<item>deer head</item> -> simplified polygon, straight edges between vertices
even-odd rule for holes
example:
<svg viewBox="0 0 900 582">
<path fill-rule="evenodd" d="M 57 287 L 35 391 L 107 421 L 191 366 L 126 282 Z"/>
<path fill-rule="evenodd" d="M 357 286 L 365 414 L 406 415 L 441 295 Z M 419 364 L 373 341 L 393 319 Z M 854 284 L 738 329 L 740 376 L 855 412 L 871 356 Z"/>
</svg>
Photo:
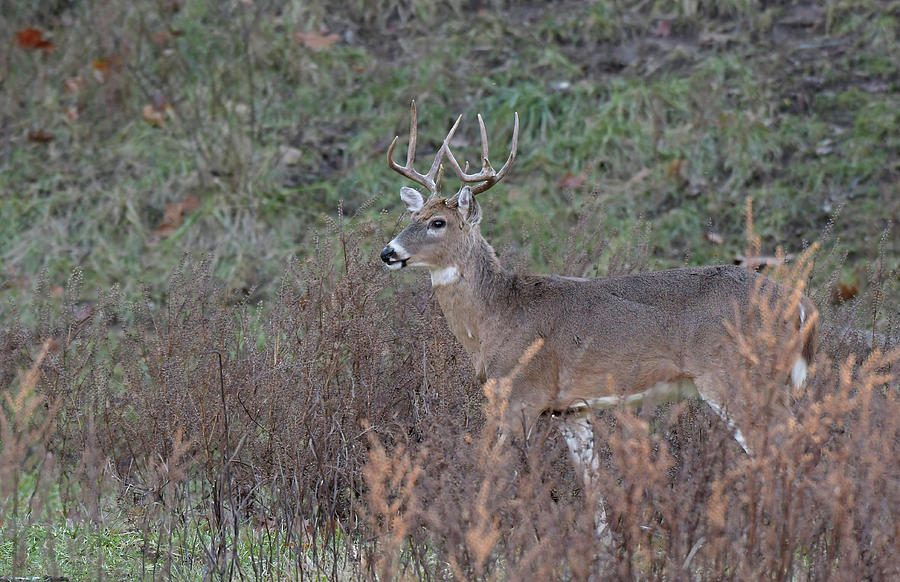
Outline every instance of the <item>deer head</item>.
<svg viewBox="0 0 900 582">
<path fill-rule="evenodd" d="M 475 197 L 490 188 L 505 176 L 515 158 L 518 135 L 518 114 L 515 118 L 510 156 L 498 172 L 488 160 L 488 143 L 483 118 L 478 114 L 482 145 L 482 169 L 476 173 L 468 174 L 468 163 L 464 170 L 452 154 L 449 144 L 461 120 L 459 116 L 442 143 L 427 174 L 421 174 L 413 169 L 417 134 L 416 107 L 413 101 L 409 143 L 406 166 L 401 166 L 394 162 L 392 154 L 399 137 L 395 137 L 387 153 L 389 167 L 426 188 L 430 194 L 427 201 L 419 191 L 408 187 L 401 187 L 401 198 L 411 214 L 410 224 L 381 251 L 381 258 L 390 269 L 399 269 L 407 266 L 427 268 L 432 271 L 433 283 L 438 284 L 456 276 L 454 264 L 472 244 L 474 238 L 479 240 L 478 225 L 481 220 L 481 209 Z M 445 156 L 463 184 L 457 193 L 449 198 L 439 197 L 442 175 L 442 160 Z"/>
</svg>

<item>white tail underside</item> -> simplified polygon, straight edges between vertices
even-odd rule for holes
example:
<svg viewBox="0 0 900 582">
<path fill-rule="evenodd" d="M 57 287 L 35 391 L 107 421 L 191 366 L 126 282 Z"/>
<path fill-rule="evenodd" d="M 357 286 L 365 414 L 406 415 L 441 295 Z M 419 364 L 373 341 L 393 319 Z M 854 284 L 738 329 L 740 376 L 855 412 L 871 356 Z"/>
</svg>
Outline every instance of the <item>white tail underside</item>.
<svg viewBox="0 0 900 582">
<path fill-rule="evenodd" d="M 791 379 L 793 386 L 799 388 L 805 382 L 808 372 L 808 365 L 804 357 L 800 357 L 795 363 L 791 372 Z"/>
</svg>

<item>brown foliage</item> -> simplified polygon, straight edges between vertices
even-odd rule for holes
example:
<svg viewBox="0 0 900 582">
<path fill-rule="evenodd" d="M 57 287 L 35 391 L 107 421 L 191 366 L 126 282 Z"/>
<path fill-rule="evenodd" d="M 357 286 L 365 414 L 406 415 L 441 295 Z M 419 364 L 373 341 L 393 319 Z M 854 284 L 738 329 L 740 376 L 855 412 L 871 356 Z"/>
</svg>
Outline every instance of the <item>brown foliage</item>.
<svg viewBox="0 0 900 582">
<path fill-rule="evenodd" d="M 33 28 L 27 28 L 19 30 L 15 34 L 15 42 L 17 46 L 25 49 L 51 51 L 55 50 L 55 46 L 52 42 L 45 39 L 41 30 Z"/>
<path fill-rule="evenodd" d="M 212 274 L 209 261 L 186 261 L 171 279 L 164 309 L 155 308 L 148 297 L 130 303 L 115 290 L 103 294 L 85 318 L 77 271 L 64 291 L 62 311 L 41 307 L 36 329 L 12 327 L 0 333 L 0 376 L 4 381 L 2 475 L 38 473 L 41 483 L 57 482 L 65 516 L 102 525 L 112 503 L 143 542 L 143 559 L 162 568 L 159 577 L 171 577 L 184 559 L 201 560 L 212 579 L 228 579 L 272 558 L 268 548 L 284 548 L 292 558 L 283 575 L 297 579 L 751 579 L 882 580 L 900 573 L 895 524 L 900 522 L 900 414 L 897 347 L 831 361 L 837 335 L 826 336 L 806 386 L 788 392 L 788 418 L 771 405 L 785 389 L 783 383 L 760 380 L 790 374 L 790 365 L 763 323 L 792 315 L 796 303 L 776 304 L 762 296 L 753 317 L 731 323 L 733 336 L 745 349 L 733 372 L 734 412 L 753 418 L 752 457 L 745 455 L 716 417 L 694 402 L 645 411 L 611 410 L 594 418 L 602 468 L 587 491 L 572 468 L 554 418 L 544 417 L 531 432 L 499 426 L 512 377 L 474 386 L 469 363 L 446 328 L 425 286 L 389 280 L 363 241 L 389 239 L 371 222 L 350 227 L 340 218 L 304 261 L 293 260 L 286 268 L 275 300 L 264 308 L 234 300 Z M 585 221 L 571 239 L 589 247 L 567 253 L 569 274 L 589 273 L 605 245 Z M 31 523 L 10 519 L 22 502 L 2 505 L 6 536 L 20 547 Z M 612 542 L 595 536 L 595 513 L 601 496 L 613 533 Z M 610 258 L 608 268 L 619 273 L 646 264 L 646 255 Z M 34 494 L 32 519 L 54 519 L 39 512 L 48 495 Z M 45 276 L 37 284 L 48 305 L 54 300 Z M 254 541 L 239 550 L 235 538 Z"/>
</svg>

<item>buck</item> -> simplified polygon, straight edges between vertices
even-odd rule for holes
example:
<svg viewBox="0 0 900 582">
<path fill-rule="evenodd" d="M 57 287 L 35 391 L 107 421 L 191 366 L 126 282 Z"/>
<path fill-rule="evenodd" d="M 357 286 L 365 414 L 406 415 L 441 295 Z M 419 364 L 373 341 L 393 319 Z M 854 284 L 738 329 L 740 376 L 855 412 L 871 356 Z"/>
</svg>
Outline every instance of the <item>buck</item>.
<svg viewBox="0 0 900 582">
<path fill-rule="evenodd" d="M 390 270 L 414 267 L 430 270 L 433 291 L 449 326 L 470 357 L 479 381 L 508 376 L 519 363 L 523 353 L 538 340 L 540 347 L 514 378 L 507 408 L 508 422 L 530 426 L 543 412 L 555 413 L 574 461 L 588 484 L 597 464 L 589 412 L 615 407 L 699 396 L 727 425 L 744 450 L 750 452 L 744 434 L 753 423 L 751 419 L 735 420 L 740 407 L 728 378 L 740 356 L 740 344 L 728 322 L 753 317 L 752 295 L 792 299 L 788 318 L 770 323 L 788 363 L 784 368 L 784 387 L 802 385 L 815 350 L 818 312 L 812 302 L 798 291 L 738 266 L 682 268 L 627 276 L 589 279 L 512 273 L 502 267 L 491 245 L 480 235 L 481 207 L 476 198 L 500 181 L 509 171 L 516 156 L 519 122 L 515 117 L 509 157 L 498 172 L 488 160 L 488 141 L 482 116 L 478 115 L 481 137 L 481 170 L 472 173 L 459 165 L 449 146 L 462 117 L 451 127 L 426 175 L 414 170 L 417 130 L 416 110 L 413 102 L 406 166 L 399 166 L 392 157 L 399 137 L 394 139 L 387 153 L 389 167 L 428 190 L 428 199 L 412 187 L 401 187 L 400 196 L 410 214 L 410 223 L 381 251 L 381 258 Z M 446 199 L 439 194 L 445 158 L 463 184 L 456 194 Z"/>
</svg>

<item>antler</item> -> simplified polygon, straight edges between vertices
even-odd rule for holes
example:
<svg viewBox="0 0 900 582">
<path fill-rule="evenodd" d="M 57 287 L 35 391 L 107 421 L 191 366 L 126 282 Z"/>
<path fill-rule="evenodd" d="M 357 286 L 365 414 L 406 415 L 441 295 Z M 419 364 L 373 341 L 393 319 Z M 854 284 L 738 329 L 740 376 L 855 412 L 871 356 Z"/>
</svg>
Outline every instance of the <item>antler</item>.
<svg viewBox="0 0 900 582">
<path fill-rule="evenodd" d="M 445 153 L 449 153 L 449 142 L 456 130 L 461 119 L 458 119 L 451 129 L 438 152 L 428 173 L 424 175 L 414 170 L 412 166 L 415 158 L 417 135 L 417 115 L 415 101 L 411 103 L 411 115 L 410 134 L 406 166 L 399 166 L 393 159 L 392 154 L 399 137 L 395 137 L 390 146 L 387 155 L 389 166 L 395 171 L 421 185 L 426 186 L 432 195 L 436 195 L 441 183 L 442 173 L 441 161 Z"/>
<path fill-rule="evenodd" d="M 488 159 L 488 144 L 486 132 L 482 116 L 478 114 L 478 119 L 480 127 L 482 147 L 482 170 L 476 173 L 467 174 L 459 165 L 449 148 L 449 136 L 445 142 L 446 154 L 451 165 L 462 182 L 467 183 L 482 182 L 471 189 L 472 194 L 476 195 L 489 189 L 503 178 L 513 163 L 517 151 L 518 129 L 519 125 L 518 114 L 514 113 L 514 125 L 510 155 L 499 171 L 494 170 Z M 460 121 L 461 115 L 451 131 L 451 135 Z M 468 163 L 466 163 L 466 170 L 468 170 Z"/>
</svg>

